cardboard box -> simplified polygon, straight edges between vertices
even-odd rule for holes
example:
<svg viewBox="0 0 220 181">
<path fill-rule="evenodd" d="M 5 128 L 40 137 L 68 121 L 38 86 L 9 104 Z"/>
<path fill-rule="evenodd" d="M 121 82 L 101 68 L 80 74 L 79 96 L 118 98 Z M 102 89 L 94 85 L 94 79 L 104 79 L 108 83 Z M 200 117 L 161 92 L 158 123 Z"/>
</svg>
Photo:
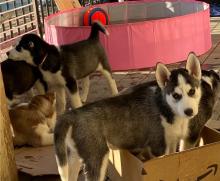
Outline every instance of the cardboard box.
<svg viewBox="0 0 220 181">
<path fill-rule="evenodd" d="M 109 161 L 108 173 L 107 174 L 111 181 L 220 181 L 220 133 L 212 129 L 205 127 L 202 134 L 205 146 L 200 147 L 189 150 L 182 152 L 156 158 L 151 160 L 144 163 L 139 160 L 128 152 L 126 151 L 111 151 Z M 16 161 L 18 169 L 24 172 L 33 176 L 46 175 L 58 175 L 53 146 L 49 146 L 47 147 L 34 148 L 28 147 L 26 148 L 16 149 L 15 152 Z"/>
<path fill-rule="evenodd" d="M 110 157 L 111 163 L 108 170 L 108 175 L 112 181 L 220 181 L 220 133 L 212 129 L 205 127 L 202 133 L 202 137 L 205 145 L 203 146 L 191 149 L 181 152 L 173 154 L 152 159 L 144 163 L 139 160 L 133 155 L 126 151 L 112 151 Z"/>
<path fill-rule="evenodd" d="M 210 128 L 220 130 L 220 120 L 216 119 L 212 119 L 208 121 L 206 125 Z M 219 115 L 220 114 L 216 115 L 219 116 Z"/>
</svg>

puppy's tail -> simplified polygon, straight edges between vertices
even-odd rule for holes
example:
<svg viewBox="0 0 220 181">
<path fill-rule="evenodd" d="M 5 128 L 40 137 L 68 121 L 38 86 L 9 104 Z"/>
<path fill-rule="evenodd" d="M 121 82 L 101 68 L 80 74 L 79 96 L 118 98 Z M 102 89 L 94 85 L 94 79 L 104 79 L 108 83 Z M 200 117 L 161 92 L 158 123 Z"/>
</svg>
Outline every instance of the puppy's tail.
<svg viewBox="0 0 220 181">
<path fill-rule="evenodd" d="M 99 39 L 99 31 L 100 31 L 106 35 L 109 35 L 109 32 L 107 30 L 100 21 L 94 21 L 92 25 L 91 32 L 89 38 L 90 39 Z"/>
<path fill-rule="evenodd" d="M 58 170 L 60 175 L 63 181 L 68 179 L 68 157 L 66 139 L 68 132 L 70 128 L 70 124 L 69 124 L 68 120 L 58 120 L 54 130 L 54 140 L 55 154 L 58 167 Z"/>
</svg>

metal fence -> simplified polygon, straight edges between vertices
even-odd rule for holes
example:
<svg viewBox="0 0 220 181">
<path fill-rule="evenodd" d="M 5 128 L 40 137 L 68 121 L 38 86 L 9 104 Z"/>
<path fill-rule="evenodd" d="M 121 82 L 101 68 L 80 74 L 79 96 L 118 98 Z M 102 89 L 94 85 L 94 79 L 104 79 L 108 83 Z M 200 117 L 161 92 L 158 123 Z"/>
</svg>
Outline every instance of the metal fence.
<svg viewBox="0 0 220 181">
<path fill-rule="evenodd" d="M 35 3 L 31 1 L 28 0 L 24 2 L 25 1 L 21 0 L 18 4 L 15 0 L 9 0 L 7 1 L 1 1 L 0 4 L 0 48 L 1 52 L 5 50 L 12 44 L 15 39 L 23 35 L 28 32 L 36 32 L 38 29 L 38 27 L 36 19 L 36 11 L 34 11 L 35 7 Z"/>
<path fill-rule="evenodd" d="M 15 40 L 25 34 L 32 32 L 38 33 L 42 36 L 43 36 L 44 30 L 44 17 L 56 12 L 57 10 L 56 6 L 53 0 L 0 0 L 0 54 L 2 54 L 6 52 L 10 48 L 12 44 L 14 44 Z"/>
<path fill-rule="evenodd" d="M 58 10 L 54 1 L 55 0 L 35 0 L 36 2 L 37 7 L 36 10 L 38 21 L 38 26 L 40 35 L 43 36 L 44 32 L 44 18 L 49 15 L 52 14 L 56 13 Z"/>
</svg>

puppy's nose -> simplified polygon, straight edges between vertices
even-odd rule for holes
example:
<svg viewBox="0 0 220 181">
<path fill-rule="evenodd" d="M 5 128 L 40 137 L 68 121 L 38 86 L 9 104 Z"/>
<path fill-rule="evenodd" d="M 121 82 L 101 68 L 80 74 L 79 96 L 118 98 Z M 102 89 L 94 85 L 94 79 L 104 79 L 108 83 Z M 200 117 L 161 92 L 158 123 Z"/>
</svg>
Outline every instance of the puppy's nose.
<svg viewBox="0 0 220 181">
<path fill-rule="evenodd" d="M 9 56 L 9 52 L 10 51 L 6 52 L 7 56 Z"/>
<path fill-rule="evenodd" d="M 188 117 L 189 115 L 189 117 L 193 115 L 193 110 L 190 108 L 186 109 L 185 108 L 184 112 Z"/>
</svg>

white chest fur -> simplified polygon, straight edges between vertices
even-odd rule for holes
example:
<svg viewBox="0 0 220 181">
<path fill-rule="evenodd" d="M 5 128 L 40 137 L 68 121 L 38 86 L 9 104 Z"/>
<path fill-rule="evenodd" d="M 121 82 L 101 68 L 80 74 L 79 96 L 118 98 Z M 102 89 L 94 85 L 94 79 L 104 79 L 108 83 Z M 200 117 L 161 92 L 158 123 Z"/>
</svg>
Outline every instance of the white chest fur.
<svg viewBox="0 0 220 181">
<path fill-rule="evenodd" d="M 45 71 L 41 69 L 41 71 L 43 75 L 44 80 L 50 85 L 48 86 L 57 86 L 55 85 L 60 86 L 64 86 L 66 82 L 64 78 L 61 73 L 61 70 L 60 70 L 55 73 L 53 73 L 49 71 Z"/>
<path fill-rule="evenodd" d="M 188 133 L 188 129 L 189 119 L 185 118 L 175 118 L 174 123 L 172 124 L 168 123 L 164 117 L 162 117 L 162 124 L 165 130 L 165 135 L 167 135 L 169 137 L 174 137 L 179 139 L 184 138 L 186 137 Z"/>
<path fill-rule="evenodd" d="M 188 135 L 188 131 L 189 129 L 188 127 L 189 123 L 189 119 L 185 118 L 178 118 L 176 117 L 173 124 L 168 123 L 165 118 L 161 116 L 162 122 L 162 126 L 164 127 L 165 133 L 165 139 L 167 147 L 168 147 L 166 152 L 167 154 L 172 153 L 176 151 L 176 147 L 179 141 L 184 138 Z"/>
</svg>

